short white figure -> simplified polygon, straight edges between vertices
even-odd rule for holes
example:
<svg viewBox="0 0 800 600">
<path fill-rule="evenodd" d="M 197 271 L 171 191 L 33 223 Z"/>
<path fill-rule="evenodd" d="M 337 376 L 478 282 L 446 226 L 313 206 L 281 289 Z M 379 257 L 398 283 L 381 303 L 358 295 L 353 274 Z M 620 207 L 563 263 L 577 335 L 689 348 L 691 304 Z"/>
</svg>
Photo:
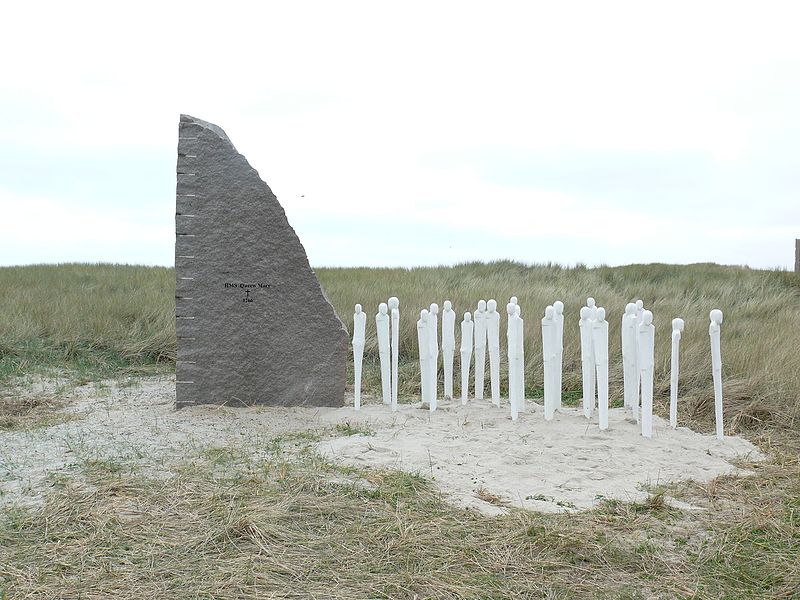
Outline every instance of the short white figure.
<svg viewBox="0 0 800 600">
<path fill-rule="evenodd" d="M 508 386 L 509 402 L 511 410 L 511 416 L 512 420 L 517 420 L 519 409 L 517 394 L 517 374 L 518 362 L 517 357 L 519 350 L 519 346 L 517 338 L 516 315 L 516 304 L 509 302 L 506 308 L 508 317 L 507 334 L 508 381 Z"/>
<path fill-rule="evenodd" d="M 516 329 L 516 338 L 518 349 L 516 358 L 518 365 L 516 369 L 517 395 L 519 410 L 526 413 L 525 391 L 524 376 L 525 376 L 524 369 L 525 362 L 524 355 L 524 321 L 521 316 L 521 307 L 516 303 L 515 315 Z"/>
<path fill-rule="evenodd" d="M 685 326 L 683 318 L 674 318 L 672 322 L 671 368 L 670 387 L 670 425 L 674 430 L 677 426 L 677 412 L 678 394 L 679 372 L 679 353 L 681 336 Z"/>
<path fill-rule="evenodd" d="M 604 430 L 608 428 L 608 410 L 609 406 L 608 373 L 608 366 L 609 362 L 608 353 L 608 323 L 605 319 L 605 309 L 602 307 L 597 307 L 596 318 L 592 324 L 592 335 L 593 349 L 597 378 L 598 406 L 599 426 L 600 430 Z"/>
<path fill-rule="evenodd" d="M 360 410 L 361 402 L 361 392 L 362 374 L 363 356 L 365 344 L 366 313 L 362 311 L 362 304 L 356 304 L 353 319 L 353 337 L 352 342 L 354 357 L 354 370 L 355 374 L 354 381 L 354 406 L 355 410 Z"/>
<path fill-rule="evenodd" d="M 594 298 L 590 296 L 587 300 L 587 306 L 590 310 L 590 318 L 592 321 L 596 320 L 597 306 Z"/>
<path fill-rule="evenodd" d="M 474 323 L 470 312 L 465 312 L 463 320 L 461 324 L 461 344 L 460 348 L 461 362 L 461 383 L 462 405 L 466 405 L 468 400 L 469 384 L 469 375 L 470 365 L 473 348 Z"/>
<path fill-rule="evenodd" d="M 483 399 L 484 391 L 484 381 L 486 354 L 487 336 L 487 314 L 486 310 L 487 304 L 485 300 L 480 300 L 477 305 L 477 309 L 474 316 L 474 337 L 475 359 L 475 398 L 479 400 Z"/>
<path fill-rule="evenodd" d="M 398 402 L 398 387 L 399 345 L 400 341 L 399 330 L 400 318 L 398 297 L 389 297 L 388 306 L 390 311 L 391 327 L 391 338 L 390 342 L 391 352 L 391 407 L 392 411 L 396 411 Z"/>
<path fill-rule="evenodd" d="M 651 311 L 644 309 L 642 323 L 639 327 L 638 331 L 641 380 L 641 419 L 642 435 L 647 438 L 652 438 L 653 381 L 654 377 L 654 341 L 655 327 L 652 323 L 653 315 Z"/>
<path fill-rule="evenodd" d="M 723 313 L 720 309 L 715 309 L 710 312 L 710 319 L 709 332 L 711 344 L 713 382 L 714 386 L 715 406 L 716 436 L 720 440 L 724 438 L 723 421 L 722 375 L 721 342 L 721 325 L 723 321 Z"/>
<path fill-rule="evenodd" d="M 556 322 L 558 336 L 556 375 L 557 379 L 556 389 L 557 399 L 557 408 L 561 408 L 562 404 L 563 362 L 563 341 L 564 319 L 563 313 L 564 309 L 564 305 L 562 301 L 558 300 L 553 303 L 555 314 L 554 318 Z"/>
<path fill-rule="evenodd" d="M 432 410 L 434 410 L 434 405 L 431 401 L 430 390 L 430 378 L 431 374 L 430 363 L 430 343 L 428 334 L 429 318 L 429 311 L 423 308 L 420 313 L 420 318 L 417 322 L 419 357 L 421 380 L 421 396 L 423 404 L 428 403 Z"/>
<path fill-rule="evenodd" d="M 579 323 L 581 346 L 581 357 L 583 392 L 583 403 L 584 415 L 588 418 L 592 418 L 595 405 L 596 373 L 595 361 L 593 350 L 591 309 L 587 306 L 583 306 L 580 311 L 580 319 Z"/>
<path fill-rule="evenodd" d="M 390 329 L 390 320 L 388 314 L 388 308 L 386 303 L 379 303 L 379 311 L 375 317 L 380 364 L 383 404 L 391 404 L 390 360 L 390 349 L 389 345 Z"/>
<path fill-rule="evenodd" d="M 623 362 L 624 406 L 632 410 L 634 418 L 639 422 L 639 389 L 638 384 L 639 378 L 638 355 L 638 327 L 636 315 L 636 305 L 632 303 L 627 303 L 622 320 L 621 333 L 621 345 Z"/>
<path fill-rule="evenodd" d="M 487 329 L 487 343 L 489 351 L 491 390 L 492 401 L 496 406 L 500 406 L 500 315 L 497 309 L 497 301 L 491 298 L 487 303 L 486 327 Z"/>
<path fill-rule="evenodd" d="M 643 301 L 640 299 L 635 301 L 636 311 L 637 325 L 639 325 L 643 322 L 643 318 L 644 308 Z"/>
<path fill-rule="evenodd" d="M 435 407 L 438 399 L 438 369 L 439 347 L 439 334 L 438 319 L 439 307 L 437 303 L 431 303 L 429 311 L 429 323 L 428 330 L 429 340 L 431 347 L 431 381 L 431 397 Z"/>
<path fill-rule="evenodd" d="M 544 418 L 548 421 L 553 419 L 554 413 L 557 406 L 556 393 L 555 387 L 557 383 L 557 379 L 555 373 L 557 366 L 557 348 L 558 340 L 557 323 L 555 319 L 555 310 L 552 305 L 548 305 L 545 310 L 544 317 L 541 321 L 544 370 Z"/>
<path fill-rule="evenodd" d="M 447 299 L 444 303 L 442 315 L 442 345 L 444 376 L 444 395 L 445 399 L 453 399 L 453 362 L 455 347 L 455 325 L 456 315 L 452 308 L 452 302 Z"/>
</svg>

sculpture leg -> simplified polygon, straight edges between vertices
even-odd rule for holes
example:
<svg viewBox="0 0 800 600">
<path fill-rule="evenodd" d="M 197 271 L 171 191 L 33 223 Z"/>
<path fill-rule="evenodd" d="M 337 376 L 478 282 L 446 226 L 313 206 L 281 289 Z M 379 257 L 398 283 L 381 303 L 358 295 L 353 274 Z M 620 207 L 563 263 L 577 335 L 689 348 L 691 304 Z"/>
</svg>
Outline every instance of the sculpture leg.
<svg viewBox="0 0 800 600">
<path fill-rule="evenodd" d="M 421 358 L 419 362 L 420 366 L 420 394 L 423 405 L 429 401 L 428 384 L 429 371 L 427 361 Z"/>
<path fill-rule="evenodd" d="M 630 361 L 623 356 L 623 387 L 624 407 L 629 408 L 632 404 L 631 398 L 632 394 L 631 369 Z"/>
<path fill-rule="evenodd" d="M 486 361 L 486 347 L 475 347 L 475 354 L 476 358 L 475 363 L 475 398 L 479 400 L 483 399 L 484 387 L 485 359 Z"/>
<path fill-rule="evenodd" d="M 390 370 L 390 362 L 388 353 L 380 354 L 380 364 L 382 388 L 383 404 L 391 404 L 391 393 Z"/>
<path fill-rule="evenodd" d="M 517 386 L 518 384 L 517 394 L 520 410 L 522 412 L 526 412 L 525 386 L 524 383 L 524 363 L 521 359 L 518 360 L 517 373 Z"/>
<path fill-rule="evenodd" d="M 670 385 L 670 425 L 674 430 L 677 426 L 677 406 L 678 396 L 678 378 L 677 365 L 672 366 Z"/>
<path fill-rule="evenodd" d="M 647 438 L 652 438 L 652 413 L 653 391 L 653 369 L 646 369 L 641 373 L 642 387 L 642 396 L 641 417 L 642 435 Z"/>
<path fill-rule="evenodd" d="M 604 430 L 608 428 L 608 411 L 609 407 L 608 398 L 608 361 L 597 364 L 596 368 L 597 374 L 598 407 L 599 417 L 599 426 L 600 430 Z"/>
<path fill-rule="evenodd" d="M 430 367 L 431 371 L 430 387 L 432 404 L 432 410 L 436 409 L 438 397 L 438 359 L 439 355 L 438 352 L 432 355 Z"/>
<path fill-rule="evenodd" d="M 563 355 L 558 355 L 556 361 L 556 374 L 555 372 L 556 380 L 556 408 L 562 408 L 563 369 Z"/>
<path fill-rule="evenodd" d="M 497 350 L 490 350 L 489 354 L 490 364 L 490 378 L 492 402 L 498 407 L 500 406 L 500 360 L 499 349 Z"/>
<path fill-rule="evenodd" d="M 720 440 L 724 439 L 723 418 L 723 414 L 722 381 L 721 370 L 714 369 L 713 375 L 715 403 L 716 438 Z"/>
<path fill-rule="evenodd" d="M 548 360 L 544 362 L 544 417 L 546 421 L 552 420 L 554 414 L 553 391 L 553 386 L 554 382 L 552 361 Z"/>
<path fill-rule="evenodd" d="M 637 423 L 640 423 L 640 409 L 641 387 L 642 384 L 641 379 L 641 372 L 637 362 L 636 366 L 635 381 L 635 395 L 632 399 L 632 403 L 633 415 Z"/>
<path fill-rule="evenodd" d="M 461 352 L 461 383 L 462 405 L 466 405 L 468 400 L 469 382 L 469 374 L 471 358 L 471 352 Z"/>
<path fill-rule="evenodd" d="M 362 377 L 363 355 L 363 346 L 361 347 L 353 346 L 354 358 L 354 410 L 360 410 L 361 402 L 361 389 Z"/>
<path fill-rule="evenodd" d="M 516 380 L 516 360 L 509 360 L 508 371 L 508 389 L 509 401 L 511 412 L 511 416 L 512 420 L 517 420 L 518 416 L 519 408 L 516 396 L 516 389 L 517 385 Z"/>
<path fill-rule="evenodd" d="M 399 355 L 398 357 L 399 350 L 396 343 L 392 346 L 392 369 L 391 384 L 392 388 L 391 393 L 391 407 L 392 411 L 397 411 L 398 395 L 398 371 Z"/>
<path fill-rule="evenodd" d="M 444 395 L 445 399 L 453 399 L 453 364 L 454 352 L 450 350 L 444 350 L 444 356 L 443 360 L 444 366 Z"/>
</svg>

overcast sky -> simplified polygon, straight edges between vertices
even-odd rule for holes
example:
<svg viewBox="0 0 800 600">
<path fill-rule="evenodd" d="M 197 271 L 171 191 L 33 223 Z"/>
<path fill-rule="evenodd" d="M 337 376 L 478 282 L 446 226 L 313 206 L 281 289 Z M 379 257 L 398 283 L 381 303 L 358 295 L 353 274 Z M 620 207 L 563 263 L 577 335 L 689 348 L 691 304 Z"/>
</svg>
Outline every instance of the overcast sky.
<svg viewBox="0 0 800 600">
<path fill-rule="evenodd" d="M 800 235 L 800 5 L 795 2 L 544 3 L 526 2 L 126 2 L 75 2 L 4 4 L 0 39 L 0 265 L 80 260 L 173 265 L 176 144 L 180 112 L 219 124 L 278 196 L 315 265 L 417 265 L 500 258 L 559 263 L 704 262 L 791 267 L 795 237 Z"/>
</svg>

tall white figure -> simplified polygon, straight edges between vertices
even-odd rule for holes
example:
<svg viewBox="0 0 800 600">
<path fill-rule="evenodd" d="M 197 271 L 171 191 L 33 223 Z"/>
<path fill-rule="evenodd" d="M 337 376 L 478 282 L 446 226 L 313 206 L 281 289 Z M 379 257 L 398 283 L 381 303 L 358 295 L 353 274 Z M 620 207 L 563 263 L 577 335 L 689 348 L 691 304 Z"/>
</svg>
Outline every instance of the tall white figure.
<svg viewBox="0 0 800 600">
<path fill-rule="evenodd" d="M 391 407 L 392 411 L 397 411 L 398 395 L 398 385 L 399 341 L 400 343 L 399 330 L 400 317 L 399 308 L 399 301 L 397 297 L 390 297 L 388 301 L 388 306 L 390 311 L 391 329 L 391 338 L 390 342 L 391 350 Z"/>
<path fill-rule="evenodd" d="M 419 357 L 421 380 L 421 395 L 423 404 L 428 403 L 433 411 L 435 408 L 435 402 L 432 402 L 430 391 L 430 378 L 431 374 L 430 363 L 430 344 L 428 332 L 429 332 L 429 311 L 423 308 L 420 313 L 420 318 L 417 322 Z"/>
<path fill-rule="evenodd" d="M 473 347 L 474 324 L 470 312 L 465 312 L 463 320 L 461 324 L 461 344 L 460 348 L 461 362 L 461 383 L 462 405 L 466 405 L 468 400 L 469 384 L 469 374 L 471 358 Z"/>
<path fill-rule="evenodd" d="M 541 321 L 544 370 L 544 416 L 547 421 L 552 420 L 557 406 L 555 385 L 557 385 L 556 371 L 557 365 L 557 348 L 558 340 L 557 323 L 555 319 L 555 310 L 552 305 L 548 305 L 545 310 L 544 317 Z"/>
<path fill-rule="evenodd" d="M 636 315 L 636 305 L 632 303 L 627 303 L 622 320 L 621 333 L 621 344 L 623 361 L 624 405 L 632 410 L 634 418 L 639 422 L 639 390 L 638 383 L 639 379 L 638 354 L 638 327 Z"/>
<path fill-rule="evenodd" d="M 430 305 L 428 321 L 429 320 L 428 330 L 429 340 L 431 348 L 431 381 L 431 396 L 435 406 L 438 399 L 438 369 L 439 347 L 439 332 L 438 319 L 439 307 L 437 303 L 433 303 Z"/>
<path fill-rule="evenodd" d="M 517 420 L 519 409 L 517 394 L 518 389 L 517 380 L 517 374 L 518 362 L 517 357 L 519 350 L 519 346 L 517 338 L 516 313 L 516 305 L 510 302 L 506 306 L 508 316 L 507 335 L 508 380 L 508 386 L 509 402 L 511 410 L 511 416 L 512 420 Z"/>
<path fill-rule="evenodd" d="M 375 317 L 379 353 L 382 388 L 383 404 L 391 404 L 390 356 L 389 338 L 390 334 L 390 320 L 388 314 L 388 308 L 386 303 L 380 303 L 378 312 Z"/>
<path fill-rule="evenodd" d="M 365 344 L 366 313 L 362 311 L 362 304 L 356 304 L 353 319 L 353 337 L 352 342 L 354 357 L 354 370 L 355 374 L 354 381 L 354 406 L 355 410 L 360 410 L 361 402 L 361 392 L 362 374 L 363 356 Z"/>
<path fill-rule="evenodd" d="M 642 391 L 641 406 L 641 417 L 642 435 L 647 438 L 652 438 L 653 381 L 654 375 L 654 341 L 655 327 L 652 323 L 653 315 L 651 311 L 644 309 L 642 323 L 638 328 L 639 344 L 639 350 Z"/>
<path fill-rule="evenodd" d="M 671 366 L 670 389 L 670 425 L 674 430 L 677 426 L 677 410 L 678 394 L 679 372 L 679 353 L 681 336 L 685 325 L 683 319 L 679 318 L 674 318 L 672 322 Z"/>
<path fill-rule="evenodd" d="M 452 308 L 452 302 L 447 299 L 444 303 L 442 315 L 442 343 L 444 378 L 444 395 L 445 399 L 453 399 L 453 362 L 455 347 L 455 325 L 456 315 Z"/>
<path fill-rule="evenodd" d="M 715 309 L 710 312 L 710 319 L 709 332 L 711 344 L 712 362 L 712 367 L 715 401 L 716 437 L 721 440 L 724 436 L 723 423 L 722 374 L 721 343 L 721 325 L 723 321 L 723 313 L 720 309 Z"/>
<path fill-rule="evenodd" d="M 500 315 L 497 309 L 497 305 L 496 300 L 490 299 L 487 304 L 486 326 L 487 330 L 487 343 L 489 351 L 491 390 L 492 401 L 496 406 L 500 407 L 500 344 L 499 340 L 500 332 Z"/>
<path fill-rule="evenodd" d="M 579 323 L 581 346 L 581 357 L 583 392 L 583 404 L 584 414 L 587 418 L 591 418 L 593 414 L 595 405 L 595 390 L 596 386 L 595 361 L 593 350 L 591 309 L 587 306 L 583 306 L 580 311 L 580 319 Z"/>
<path fill-rule="evenodd" d="M 596 318 L 592 324 L 592 335 L 593 349 L 597 378 L 598 405 L 599 425 L 600 430 L 604 430 L 608 428 L 608 410 L 609 406 L 608 401 L 609 396 L 608 385 L 608 323 L 605 319 L 605 309 L 602 307 L 597 307 Z"/>
<path fill-rule="evenodd" d="M 521 413 L 526 411 L 525 391 L 524 376 L 525 376 L 524 369 L 525 360 L 524 357 L 524 321 L 521 316 L 521 307 L 516 303 L 515 314 L 516 340 L 518 349 L 516 358 L 517 362 L 516 377 L 518 406 Z"/>
<path fill-rule="evenodd" d="M 597 308 L 595 300 L 592 296 L 587 299 L 587 306 L 590 310 L 590 318 L 593 322 L 596 320 Z"/>
<path fill-rule="evenodd" d="M 556 372 L 557 382 L 556 386 L 557 408 L 561 408 L 562 404 L 563 363 L 563 341 L 564 319 L 563 313 L 564 309 L 564 305 L 562 301 L 558 300 L 553 303 L 555 313 L 554 318 L 556 322 L 558 342 L 557 351 L 557 361 Z"/>
<path fill-rule="evenodd" d="M 474 317 L 474 337 L 475 359 L 475 399 L 483 399 L 484 391 L 484 381 L 486 354 L 487 334 L 487 314 L 486 310 L 487 304 L 485 300 L 479 300 Z"/>
</svg>

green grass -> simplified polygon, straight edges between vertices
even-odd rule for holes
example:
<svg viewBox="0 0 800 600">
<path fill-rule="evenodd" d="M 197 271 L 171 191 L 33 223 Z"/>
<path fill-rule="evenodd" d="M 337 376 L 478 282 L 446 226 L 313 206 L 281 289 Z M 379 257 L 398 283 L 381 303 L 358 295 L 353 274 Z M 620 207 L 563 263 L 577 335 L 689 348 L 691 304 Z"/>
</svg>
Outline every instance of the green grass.
<svg viewBox="0 0 800 600">
<path fill-rule="evenodd" d="M 83 461 L 78 473 L 56 477 L 42 507 L 0 509 L 0 598 L 414 598 L 599 597 L 800 598 L 800 328 L 795 327 L 800 288 L 798 274 L 709 265 L 644 265 L 591 269 L 497 263 L 416 269 L 318 269 L 317 274 L 348 327 L 356 301 L 371 313 L 392 294 L 400 297 L 402 316 L 401 400 L 410 401 L 418 395 L 415 313 L 432 301 L 451 300 L 459 313 L 473 309 L 477 299 L 519 297 L 526 323 L 526 383 L 530 397 L 541 395 L 542 381 L 538 320 L 545 305 L 558 298 L 566 302 L 565 400 L 574 404 L 581 393 L 576 312 L 590 294 L 610 312 L 612 356 L 619 357 L 619 318 L 626 302 L 641 297 L 655 313 L 657 330 L 656 410 L 665 415 L 668 395 L 669 321 L 679 315 L 687 321 L 682 347 L 681 419 L 695 428 L 710 433 L 713 409 L 707 327 L 710 308 L 722 308 L 727 431 L 744 435 L 773 455 L 767 463 L 742 465 L 755 473 L 752 477 L 727 476 L 702 485 L 690 482 L 652 490 L 650 500 L 635 504 L 605 499 L 594 511 L 551 516 L 518 510 L 493 518 L 447 505 L 436 488 L 421 475 L 334 466 L 314 453 L 313 444 L 324 437 L 373 433 L 361 425 L 345 425 L 325 431 L 297 431 L 266 441 L 259 461 L 233 447 L 215 447 L 175 468 L 168 479 L 154 479 L 114 456 Z M 14 376 L 59 373 L 81 382 L 171 369 L 175 358 L 173 270 L 115 265 L 58 265 L 0 269 L 0 419 L 17 419 L 5 430 L 49 425 L 63 399 L 14 397 Z M 380 391 L 375 329 L 368 327 L 364 386 L 375 395 Z M 611 369 L 613 401 L 621 401 L 621 369 L 617 357 Z M 670 506 L 668 495 L 704 509 L 691 512 Z"/>
</svg>

